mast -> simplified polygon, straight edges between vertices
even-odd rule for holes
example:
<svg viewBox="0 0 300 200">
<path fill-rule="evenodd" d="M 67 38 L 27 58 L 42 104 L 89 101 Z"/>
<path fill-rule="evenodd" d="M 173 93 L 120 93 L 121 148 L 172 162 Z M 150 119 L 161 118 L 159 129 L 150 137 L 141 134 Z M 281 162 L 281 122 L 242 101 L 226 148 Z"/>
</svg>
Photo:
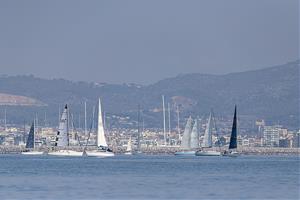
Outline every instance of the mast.
<svg viewBox="0 0 300 200">
<path fill-rule="evenodd" d="M 168 122 L 169 128 L 168 126 L 169 130 L 168 136 L 169 140 L 169 146 L 171 142 L 171 140 L 170 142 L 171 130 L 171 116 L 170 107 L 170 103 L 168 103 Z"/>
<path fill-rule="evenodd" d="M 137 129 L 138 139 L 137 143 L 138 141 L 138 145 L 137 148 L 139 152 L 141 147 L 141 143 L 140 139 L 141 141 L 140 128 L 140 106 L 138 103 L 138 107 L 137 120 Z"/>
<path fill-rule="evenodd" d="M 92 111 L 92 117 L 91 130 L 93 133 L 95 130 L 95 110 L 96 110 L 95 106 L 93 106 Z"/>
<path fill-rule="evenodd" d="M 24 126 L 23 139 L 24 144 L 27 144 L 25 143 L 26 141 L 26 121 L 24 119 Z"/>
<path fill-rule="evenodd" d="M 230 140 L 229 149 L 233 149 L 237 148 L 237 107 L 235 104 L 235 108 L 233 121 L 232 130 Z"/>
<path fill-rule="evenodd" d="M 35 121 L 34 127 L 35 133 L 34 135 L 38 133 L 38 116 L 36 112 Z"/>
<path fill-rule="evenodd" d="M 34 120 L 33 123 L 33 148 L 35 148 L 35 143 L 36 129 L 36 125 Z"/>
<path fill-rule="evenodd" d="M 87 118 L 86 105 L 86 100 L 84 103 L 84 130 L 85 136 L 87 133 Z"/>
<path fill-rule="evenodd" d="M 163 113 L 163 127 L 164 141 L 164 145 L 166 146 L 167 145 L 166 138 L 166 123 L 165 108 L 165 100 L 164 95 L 162 95 L 162 99 Z"/>
<path fill-rule="evenodd" d="M 4 114 L 4 126 L 6 132 L 7 129 L 7 112 L 5 107 Z"/>
<path fill-rule="evenodd" d="M 71 145 L 70 144 L 69 137 L 70 139 L 69 135 L 70 125 L 69 123 L 70 119 L 69 121 L 70 117 L 70 113 L 69 110 L 71 109 L 67 109 L 67 123 L 66 121 L 67 125 L 67 146 Z"/>
<path fill-rule="evenodd" d="M 58 107 L 58 126 L 60 123 L 61 117 L 61 113 L 60 104 Z"/>
<path fill-rule="evenodd" d="M 181 137 L 180 134 L 180 120 L 179 116 L 180 118 L 179 113 L 179 107 L 177 104 L 177 129 L 178 135 L 178 139 L 179 141 Z"/>
<path fill-rule="evenodd" d="M 81 116 L 79 111 L 78 120 L 78 127 L 81 131 Z"/>
</svg>

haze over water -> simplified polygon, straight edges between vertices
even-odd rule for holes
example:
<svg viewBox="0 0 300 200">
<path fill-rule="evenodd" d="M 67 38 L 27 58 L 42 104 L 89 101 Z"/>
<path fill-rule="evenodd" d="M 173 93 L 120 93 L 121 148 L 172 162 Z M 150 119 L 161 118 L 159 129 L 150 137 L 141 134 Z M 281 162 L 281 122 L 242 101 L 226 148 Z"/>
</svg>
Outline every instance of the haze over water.
<svg viewBox="0 0 300 200">
<path fill-rule="evenodd" d="M 0 164 L 0 193 L 1 199 L 299 199 L 299 156 L 243 156 L 235 158 L 221 157 L 190 157 L 160 156 L 118 156 L 106 159 L 92 158 L 60 158 L 47 156 L 35 157 L 28 157 L 17 155 L 1 155 Z"/>
</svg>

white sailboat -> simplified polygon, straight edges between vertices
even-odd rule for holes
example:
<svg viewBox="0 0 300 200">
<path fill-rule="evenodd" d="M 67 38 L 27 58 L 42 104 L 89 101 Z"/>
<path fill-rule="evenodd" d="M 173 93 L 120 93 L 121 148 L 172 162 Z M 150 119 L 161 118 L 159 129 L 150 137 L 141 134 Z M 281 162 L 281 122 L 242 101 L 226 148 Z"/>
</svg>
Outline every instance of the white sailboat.
<svg viewBox="0 0 300 200">
<path fill-rule="evenodd" d="M 123 154 L 128 155 L 132 155 L 132 142 L 131 135 L 128 141 L 126 152 Z"/>
<path fill-rule="evenodd" d="M 175 152 L 175 155 L 180 156 L 194 156 L 196 151 L 191 149 L 191 144 L 192 126 L 192 121 L 193 121 L 191 117 L 188 118 L 183 135 L 181 143 L 181 148 L 182 150 Z"/>
<path fill-rule="evenodd" d="M 203 144 L 201 149 L 196 152 L 195 155 L 198 156 L 221 156 L 221 152 L 216 151 L 212 150 L 208 150 L 205 148 L 211 148 L 212 146 L 212 115 L 212 111 L 209 116 L 205 131 Z"/>
<path fill-rule="evenodd" d="M 104 130 L 102 115 L 101 101 L 99 97 L 98 108 L 98 117 L 97 136 L 97 145 L 98 149 L 96 150 L 90 151 L 86 151 L 86 155 L 88 156 L 97 157 L 109 157 L 114 156 L 114 154 L 110 148 L 109 150 L 109 148 L 106 141 Z"/>
<path fill-rule="evenodd" d="M 20 153 L 23 155 L 40 155 L 44 154 L 44 152 L 35 150 L 35 123 L 33 122 L 30 129 L 28 137 L 26 144 L 26 150 Z"/>
<path fill-rule="evenodd" d="M 66 104 L 60 120 L 59 127 L 57 133 L 55 144 L 55 147 L 64 148 L 68 147 L 69 145 L 69 136 L 68 117 L 68 107 Z M 55 156 L 82 156 L 83 154 L 83 152 L 65 149 L 59 149 L 61 150 L 51 151 L 53 152 L 48 152 L 48 155 Z"/>
</svg>

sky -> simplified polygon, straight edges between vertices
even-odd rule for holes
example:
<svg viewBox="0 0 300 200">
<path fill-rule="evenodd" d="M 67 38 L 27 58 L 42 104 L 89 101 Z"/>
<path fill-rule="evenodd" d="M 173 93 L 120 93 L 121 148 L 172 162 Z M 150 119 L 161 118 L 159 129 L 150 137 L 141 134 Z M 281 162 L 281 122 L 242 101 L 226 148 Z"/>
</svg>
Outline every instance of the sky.
<svg viewBox="0 0 300 200">
<path fill-rule="evenodd" d="M 0 0 L 0 74 L 15 75 L 32 74 L 38 77 L 47 78 L 63 78 L 76 81 L 91 81 L 113 83 L 129 83 L 150 84 L 165 78 L 188 73 L 225 74 L 263 68 L 293 61 L 299 58 L 299 0 L 293 0 L 150 0 L 53 0 L 49 1 L 31 0 Z"/>
</svg>

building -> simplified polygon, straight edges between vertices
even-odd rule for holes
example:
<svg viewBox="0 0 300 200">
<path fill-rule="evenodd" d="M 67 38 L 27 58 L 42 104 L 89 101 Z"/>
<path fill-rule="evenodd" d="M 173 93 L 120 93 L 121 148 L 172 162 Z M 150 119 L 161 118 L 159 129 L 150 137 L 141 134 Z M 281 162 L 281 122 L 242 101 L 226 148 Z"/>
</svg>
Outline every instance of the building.
<svg viewBox="0 0 300 200">
<path fill-rule="evenodd" d="M 263 138 L 264 146 L 269 147 L 278 147 L 279 145 L 279 135 L 281 128 L 280 126 L 265 126 L 264 129 L 263 134 Z"/>
<path fill-rule="evenodd" d="M 300 129 L 298 132 L 294 134 L 292 142 L 292 147 L 296 148 L 300 148 Z"/>
</svg>

